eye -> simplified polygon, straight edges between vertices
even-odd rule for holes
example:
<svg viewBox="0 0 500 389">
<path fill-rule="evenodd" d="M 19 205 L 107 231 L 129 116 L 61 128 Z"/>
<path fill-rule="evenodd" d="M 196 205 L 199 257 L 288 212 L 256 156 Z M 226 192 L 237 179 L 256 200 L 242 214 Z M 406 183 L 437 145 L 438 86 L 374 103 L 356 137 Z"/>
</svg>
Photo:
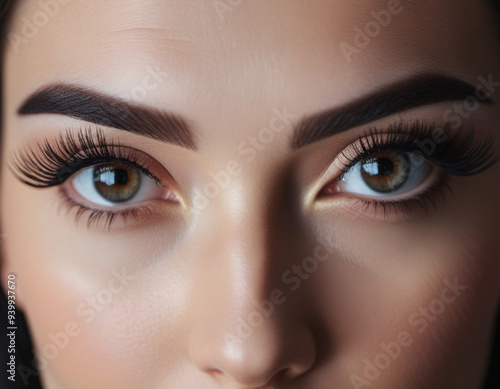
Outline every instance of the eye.
<svg viewBox="0 0 500 389">
<path fill-rule="evenodd" d="M 147 175 L 138 168 L 121 162 L 111 162 L 97 165 L 83 169 L 74 175 L 69 181 L 69 183 L 81 198 L 96 205 L 105 206 L 112 206 L 134 204 L 155 199 L 175 199 L 175 195 L 169 191 L 158 181 Z"/>
<path fill-rule="evenodd" d="M 324 194 L 330 194 L 340 192 L 350 193 L 368 197 L 384 197 L 391 198 L 411 192 L 419 188 L 426 180 L 429 176 L 432 167 L 431 163 L 426 161 L 421 157 L 414 153 L 392 151 L 388 150 L 383 152 L 374 153 L 359 161 L 345 172 L 338 181 L 324 189 Z"/>
</svg>

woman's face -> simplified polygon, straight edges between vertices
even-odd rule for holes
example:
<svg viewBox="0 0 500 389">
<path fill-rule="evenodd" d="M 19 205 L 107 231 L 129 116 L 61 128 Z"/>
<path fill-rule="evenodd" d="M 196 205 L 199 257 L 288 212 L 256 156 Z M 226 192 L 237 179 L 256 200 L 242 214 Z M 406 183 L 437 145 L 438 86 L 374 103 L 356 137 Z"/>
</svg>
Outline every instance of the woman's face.
<svg viewBox="0 0 500 389">
<path fill-rule="evenodd" d="M 494 317 L 500 301 L 500 248 L 498 237 L 500 167 L 487 152 L 499 148 L 500 60 L 494 13 L 482 2 L 386 0 L 242 1 L 87 1 L 21 1 L 11 25 L 5 53 L 2 187 L 3 276 L 16 273 L 17 304 L 27 314 L 45 388 L 452 388 L 479 388 L 486 367 Z M 32 366 L 24 366 L 15 379 L 32 379 Z"/>
</svg>

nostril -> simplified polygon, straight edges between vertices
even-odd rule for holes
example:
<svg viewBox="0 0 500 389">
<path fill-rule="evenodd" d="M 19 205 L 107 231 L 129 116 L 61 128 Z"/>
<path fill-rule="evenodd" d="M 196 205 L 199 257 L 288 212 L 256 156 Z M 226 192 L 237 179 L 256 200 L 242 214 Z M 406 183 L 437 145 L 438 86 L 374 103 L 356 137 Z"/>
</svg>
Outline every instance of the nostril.
<svg viewBox="0 0 500 389">
<path fill-rule="evenodd" d="M 311 370 L 316 358 L 316 351 L 311 333 L 303 329 L 294 333 L 295 337 L 286 339 L 281 336 L 276 336 L 275 330 L 270 327 L 264 327 L 253 333 L 252 338 L 240 343 L 228 345 L 222 336 L 215 336 L 205 337 L 192 344 L 191 355 L 191 360 L 198 370 L 206 374 L 220 384 L 232 387 L 236 385 L 250 389 L 269 388 L 288 382 L 292 382 Z"/>
<path fill-rule="evenodd" d="M 234 377 L 229 374 L 218 369 L 209 369 L 207 372 L 215 381 L 221 384 L 232 385 L 238 384 L 238 387 L 243 387 L 246 389 L 269 389 L 273 388 L 277 385 L 282 384 L 288 379 L 293 378 L 288 368 L 286 368 L 281 370 L 275 374 L 269 379 L 266 378 L 262 380 L 244 380 Z"/>
</svg>

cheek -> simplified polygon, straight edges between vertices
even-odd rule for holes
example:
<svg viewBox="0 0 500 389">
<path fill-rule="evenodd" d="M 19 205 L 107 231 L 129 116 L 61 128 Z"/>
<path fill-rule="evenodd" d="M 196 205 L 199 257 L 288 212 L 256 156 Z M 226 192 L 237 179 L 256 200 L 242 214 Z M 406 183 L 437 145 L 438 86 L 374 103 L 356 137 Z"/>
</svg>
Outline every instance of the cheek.
<svg viewBox="0 0 500 389">
<path fill-rule="evenodd" d="M 28 318 L 42 373 L 50 381 L 52 376 L 65 387 L 75 387 L 75 381 L 83 388 L 94 387 L 140 387 L 146 382 L 152 382 L 178 363 L 177 345 L 180 338 L 179 321 L 186 306 L 186 283 L 182 265 L 172 259 L 181 254 L 165 249 L 173 250 L 170 240 L 178 233 L 166 234 L 176 228 L 170 224 L 154 227 L 166 233 L 159 237 L 150 230 L 138 230 L 133 233 L 109 235 L 86 231 L 84 224 L 77 226 L 62 211 L 58 216 L 52 193 L 38 192 L 30 200 L 21 198 L 26 191 L 18 190 L 14 196 L 12 191 L 4 191 L 3 219 L 5 232 L 9 237 L 4 246 L 4 254 L 17 278 L 22 299 L 22 308 Z M 124 371 L 135 372 L 127 375 Z"/>
<path fill-rule="evenodd" d="M 468 222 L 454 223 L 442 216 L 439 220 L 422 224 L 373 226 L 359 221 L 337 220 L 329 225 L 340 226 L 318 230 L 318 234 L 330 247 L 333 256 L 321 264 L 316 275 L 315 292 L 317 309 L 323 311 L 326 318 L 331 348 L 337 355 L 336 363 L 331 365 L 338 371 L 331 373 L 332 378 L 342 376 L 347 379 L 354 376 L 366 379 L 376 387 L 400 387 L 412 388 L 408 383 L 415 382 L 415 388 L 422 387 L 422 381 L 430 388 L 449 387 L 452 381 L 455 387 L 477 387 L 485 367 L 491 338 L 494 316 L 498 308 L 500 288 L 500 252 L 491 223 L 467 218 Z"/>
<path fill-rule="evenodd" d="M 144 271 L 133 271 L 125 267 L 112 269 L 98 274 L 85 273 L 77 276 L 68 272 L 67 277 L 60 271 L 51 271 L 50 262 L 67 257 L 54 250 L 49 253 L 40 253 L 36 256 L 22 251 L 11 252 L 13 258 L 25 257 L 26 263 L 41 259 L 48 267 L 18 266 L 18 279 L 24 282 L 24 309 L 28 317 L 42 370 L 49 376 L 54 375 L 60 383 L 66 382 L 68 387 L 75 387 L 72 382 L 79 382 L 82 387 L 113 386 L 120 382 L 120 387 L 139 387 L 147 381 L 153 381 L 158 374 L 163 374 L 179 362 L 179 354 L 175 352 L 180 338 L 179 321 L 185 308 L 186 290 L 182 277 L 162 269 L 148 269 Z M 134 375 L 125 375 L 122 371 L 134 371 Z M 35 271 L 36 277 L 28 278 L 30 273 Z M 108 379 L 110 385 L 103 385 Z M 96 372 L 89 376 L 88 371 Z"/>
</svg>

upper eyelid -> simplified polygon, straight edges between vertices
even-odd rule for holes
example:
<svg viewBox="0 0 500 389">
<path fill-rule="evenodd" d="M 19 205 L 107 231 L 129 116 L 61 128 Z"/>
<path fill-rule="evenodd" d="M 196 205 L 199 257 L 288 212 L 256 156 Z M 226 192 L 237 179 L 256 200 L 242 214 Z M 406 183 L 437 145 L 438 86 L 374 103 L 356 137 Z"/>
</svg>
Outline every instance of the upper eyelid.
<svg viewBox="0 0 500 389">
<path fill-rule="evenodd" d="M 384 126 L 371 126 L 364 129 L 363 133 L 359 136 L 338 154 L 346 160 L 351 160 L 352 164 L 360 160 L 369 153 L 374 153 L 380 150 L 386 150 L 396 147 L 403 148 L 402 142 L 407 141 L 422 140 L 422 134 L 427 138 L 429 134 L 438 128 L 435 121 L 431 123 L 426 123 L 425 121 L 417 119 L 413 121 L 401 120 L 397 122 L 392 122 Z M 442 128 L 446 134 L 450 131 L 452 124 L 448 120 Z M 346 155 L 346 151 L 356 152 L 356 161 Z"/>
<path fill-rule="evenodd" d="M 72 132 L 74 128 L 67 129 L 65 135 L 59 133 L 59 145 L 64 145 L 62 152 L 70 157 L 72 152 L 85 150 L 88 146 L 109 148 L 113 145 L 120 146 L 119 140 L 109 140 L 108 136 L 102 129 L 98 127 L 94 130 L 90 127 L 84 129 L 80 128 L 76 137 Z M 365 131 L 364 135 L 359 136 L 357 142 L 367 138 L 367 135 L 371 130 L 374 137 L 391 134 L 398 134 L 403 127 L 404 136 L 411 137 L 413 133 L 415 139 L 420 137 L 414 134 L 418 133 L 426 135 L 436 127 L 436 123 L 427 124 L 422 120 L 417 120 L 411 121 L 400 120 L 399 122 L 393 122 L 383 127 L 369 127 Z M 42 147 L 38 142 L 38 148 L 43 150 L 43 146 L 50 145 L 50 141 L 46 141 Z M 451 122 L 447 121 L 445 125 L 449 133 L 451 127 Z M 459 129 L 453 129 L 459 132 L 464 128 L 463 126 Z M 352 142 L 348 147 L 352 147 L 356 142 Z M 341 156 L 344 152 L 345 148 L 340 154 Z M 58 145 L 57 141 L 52 143 Z M 67 145 L 70 150 L 67 150 Z"/>
<path fill-rule="evenodd" d="M 342 172 L 346 169 L 347 165 L 341 161 L 342 155 L 348 150 L 355 151 L 355 144 L 365 141 L 370 132 L 377 137 L 384 138 L 391 134 L 395 135 L 402 133 L 397 129 L 403 129 L 403 136 L 422 140 L 434 128 L 439 128 L 436 122 L 428 123 L 422 119 L 414 120 L 402 120 L 391 122 L 383 126 L 371 126 L 365 129 L 363 133 L 347 145 L 338 153 L 326 162 L 325 168 L 319 173 L 318 178 L 308 190 L 305 196 L 307 204 L 311 204 L 325 185 L 326 185 L 334 179 L 341 177 Z M 490 152 L 481 160 L 477 160 L 476 165 L 482 164 L 483 170 L 487 169 L 497 161 L 492 155 L 496 150 L 494 146 L 494 134 L 490 132 L 482 142 L 476 139 L 468 145 L 469 154 L 473 153 L 473 148 L 482 148 Z M 473 126 L 467 127 L 464 125 L 458 128 L 454 128 L 451 122 L 447 121 L 444 126 L 451 135 L 455 146 L 460 145 L 460 139 L 469 134 L 474 134 L 478 132 Z M 472 167 L 465 160 L 462 168 L 465 173 L 466 169 Z M 428 158 L 429 162 L 433 162 L 432 158 Z M 358 162 L 363 158 L 357 158 Z"/>
<path fill-rule="evenodd" d="M 116 160 L 121 161 L 137 168 L 159 182 L 163 182 L 153 170 L 154 158 L 139 150 L 122 144 L 117 140 L 110 140 L 106 133 L 99 128 L 95 129 L 89 127 L 79 129 L 76 136 L 73 128 L 68 128 L 65 133 L 60 133 L 56 139 L 51 142 L 47 138 L 42 142 L 38 142 L 33 146 L 29 146 L 15 150 L 11 154 L 8 166 L 9 170 L 20 180 L 30 186 L 42 188 L 62 184 L 67 177 L 82 169 L 100 163 L 88 164 L 81 166 L 77 169 L 66 165 L 75 163 L 82 160 L 96 158 L 103 162 Z M 66 178 L 59 178 L 54 181 L 55 170 L 62 167 L 68 168 L 70 172 L 63 173 Z M 88 153 L 83 155 L 80 153 Z"/>
<path fill-rule="evenodd" d="M 435 164 L 442 162 L 446 165 L 450 164 L 450 159 L 455 156 L 450 154 L 455 152 L 463 158 L 462 169 L 453 170 L 454 175 L 469 175 L 476 174 L 489 168 L 499 159 L 500 155 L 495 158 L 495 136 L 494 132 L 488 132 L 483 140 L 476 139 L 477 129 L 473 126 L 466 127 L 463 123 L 460 127 L 455 128 L 451 121 L 446 121 L 444 126 L 440 127 L 434 122 L 430 125 L 417 120 L 412 123 L 401 121 L 397 124 L 393 123 L 384 130 L 373 127 L 366 130 L 364 135 L 359 137 L 351 146 L 361 145 L 362 150 L 357 150 L 357 157 L 348 164 L 350 168 L 365 157 L 380 150 L 391 150 L 405 152 L 418 152 L 421 157 Z M 473 160 L 477 168 L 466 165 Z M 424 142 L 431 145 L 431 149 L 425 148 Z M 402 126 L 403 131 L 397 132 L 398 126 Z M 373 142 L 376 147 L 372 148 L 369 142 Z M 388 135 L 390 139 L 382 139 Z M 441 164 L 441 168 L 447 168 Z"/>
</svg>

